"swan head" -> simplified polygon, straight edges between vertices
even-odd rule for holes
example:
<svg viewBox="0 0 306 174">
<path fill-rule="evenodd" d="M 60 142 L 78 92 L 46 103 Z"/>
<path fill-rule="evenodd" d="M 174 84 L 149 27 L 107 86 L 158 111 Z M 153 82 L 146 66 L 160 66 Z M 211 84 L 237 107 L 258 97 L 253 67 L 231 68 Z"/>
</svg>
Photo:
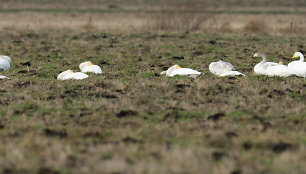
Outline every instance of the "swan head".
<svg viewBox="0 0 306 174">
<path fill-rule="evenodd" d="M 262 57 L 267 56 L 265 54 L 260 52 L 256 52 L 253 56 L 254 57 Z"/>
<path fill-rule="evenodd" d="M 174 65 L 167 70 L 166 74 L 167 74 L 171 75 L 169 74 L 174 70 L 182 68 L 178 65 L 176 64 Z"/>
<path fill-rule="evenodd" d="M 256 52 L 253 56 L 254 58 L 257 57 L 262 57 L 265 62 L 267 59 L 266 55 L 265 54 L 260 52 Z"/>
<path fill-rule="evenodd" d="M 74 73 L 74 71 L 73 71 L 69 69 L 70 70 L 67 70 L 63 72 L 60 73 L 57 77 L 57 79 L 62 80 L 64 80 L 64 76 L 66 76 L 66 75 Z"/>
<path fill-rule="evenodd" d="M 11 58 L 7 56 L 1 55 L 0 54 L 0 58 L 7 60 L 10 64 L 11 62 Z"/>
<path fill-rule="evenodd" d="M 166 76 L 168 76 L 172 73 L 171 72 L 177 69 L 178 69 L 182 68 L 178 65 L 176 64 L 171 67 L 167 69 L 169 70 L 161 72 L 160 74 L 166 74 Z"/>
<path fill-rule="evenodd" d="M 175 65 L 169 68 L 169 69 L 173 69 L 173 70 L 182 68 L 178 65 L 176 63 Z"/>
<path fill-rule="evenodd" d="M 300 52 L 295 52 L 292 58 L 294 59 L 295 58 L 299 57 L 303 57 L 303 54 Z"/>
<path fill-rule="evenodd" d="M 87 61 L 82 63 L 79 65 L 80 70 L 83 70 L 84 67 L 89 66 L 93 66 L 93 63 L 91 61 Z"/>
</svg>

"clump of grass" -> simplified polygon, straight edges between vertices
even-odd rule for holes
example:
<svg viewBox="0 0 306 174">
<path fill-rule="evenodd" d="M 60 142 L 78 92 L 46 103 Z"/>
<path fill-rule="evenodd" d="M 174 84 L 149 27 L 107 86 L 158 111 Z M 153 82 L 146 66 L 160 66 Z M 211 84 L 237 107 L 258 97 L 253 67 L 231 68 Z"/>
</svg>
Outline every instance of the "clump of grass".
<svg viewBox="0 0 306 174">
<path fill-rule="evenodd" d="M 244 31 L 257 33 L 261 33 L 266 31 L 267 29 L 267 28 L 264 21 L 260 20 L 249 20 L 245 25 L 243 28 Z"/>
<path fill-rule="evenodd" d="M 290 22 L 288 26 L 280 29 L 281 32 L 284 33 L 305 33 L 306 29 L 306 27 L 302 26 L 300 26 L 300 23 L 298 23 Z"/>
<path fill-rule="evenodd" d="M 226 32 L 232 32 L 233 30 L 230 25 L 230 22 L 228 21 L 224 21 L 226 22 L 222 23 L 218 29 L 219 31 Z"/>
<path fill-rule="evenodd" d="M 88 18 L 87 23 L 82 27 L 86 30 L 90 30 L 94 29 L 93 18 L 90 14 L 90 16 Z"/>
</svg>

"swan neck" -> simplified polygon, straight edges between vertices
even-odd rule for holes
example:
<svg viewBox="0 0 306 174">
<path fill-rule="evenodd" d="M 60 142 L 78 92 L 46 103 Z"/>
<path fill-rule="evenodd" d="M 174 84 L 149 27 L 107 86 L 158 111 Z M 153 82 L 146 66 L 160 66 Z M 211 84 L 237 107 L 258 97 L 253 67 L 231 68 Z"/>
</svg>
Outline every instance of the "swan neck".
<svg viewBox="0 0 306 174">
<path fill-rule="evenodd" d="M 175 64 L 174 66 L 170 67 L 166 72 L 166 76 L 169 76 L 171 73 L 173 71 L 178 68 L 177 67 Z"/>
<path fill-rule="evenodd" d="M 262 55 L 263 61 L 261 62 L 266 62 L 267 61 L 267 57 L 264 55 Z"/>
<path fill-rule="evenodd" d="M 304 57 L 302 53 L 300 56 L 300 57 L 299 61 L 304 62 Z"/>
<path fill-rule="evenodd" d="M 166 76 L 169 76 L 173 70 L 174 69 L 170 69 L 166 71 Z"/>
</svg>

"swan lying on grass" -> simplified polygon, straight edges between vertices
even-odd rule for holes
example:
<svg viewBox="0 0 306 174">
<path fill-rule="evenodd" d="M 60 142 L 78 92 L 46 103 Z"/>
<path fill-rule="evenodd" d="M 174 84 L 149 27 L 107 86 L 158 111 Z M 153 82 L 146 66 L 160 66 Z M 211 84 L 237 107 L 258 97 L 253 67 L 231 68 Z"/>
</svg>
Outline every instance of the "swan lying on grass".
<svg viewBox="0 0 306 174">
<path fill-rule="evenodd" d="M 286 77 L 294 75 L 294 73 L 285 65 L 283 65 L 279 63 L 271 62 L 267 62 L 267 58 L 265 54 L 261 53 L 255 53 L 253 57 L 261 57 L 264 59 L 254 67 L 254 72 L 257 74 L 263 75 L 272 76 Z"/>
<path fill-rule="evenodd" d="M 195 75 L 193 76 L 198 76 L 202 74 L 202 73 L 192 69 L 188 68 L 182 68 L 178 65 L 177 64 L 171 67 L 166 71 L 164 71 L 160 73 L 161 75 L 165 74 L 167 76 L 172 77 L 176 75 L 190 76 Z"/>
<path fill-rule="evenodd" d="M 304 57 L 302 53 L 300 52 L 295 52 L 295 55 L 294 53 L 293 58 L 299 57 L 301 58 L 297 61 L 293 61 L 288 64 L 289 69 L 294 73 L 295 73 L 296 76 L 300 76 L 306 78 L 306 62 L 304 62 Z"/>
<path fill-rule="evenodd" d="M 0 75 L 0 79 L 11 79 L 5 76 L 1 75 Z"/>
<path fill-rule="evenodd" d="M 93 65 L 93 63 L 89 61 L 88 61 L 81 63 L 79 66 L 79 67 L 81 71 L 81 72 L 85 73 L 89 73 L 102 74 L 102 72 L 101 68 L 97 65 Z"/>
<path fill-rule="evenodd" d="M 225 61 L 220 60 L 217 62 L 213 62 L 209 65 L 209 69 L 214 75 L 221 76 L 245 76 L 245 75 L 235 70 L 234 66 L 230 63 Z"/>
<path fill-rule="evenodd" d="M 59 74 L 57 77 L 58 80 L 64 80 L 75 79 L 79 80 L 84 79 L 90 77 L 86 74 L 81 72 L 73 72 L 72 70 L 69 70 L 65 71 Z"/>
<path fill-rule="evenodd" d="M 0 71 L 8 71 L 10 67 L 11 60 L 10 57 L 2 55 L 0 57 Z"/>
</svg>

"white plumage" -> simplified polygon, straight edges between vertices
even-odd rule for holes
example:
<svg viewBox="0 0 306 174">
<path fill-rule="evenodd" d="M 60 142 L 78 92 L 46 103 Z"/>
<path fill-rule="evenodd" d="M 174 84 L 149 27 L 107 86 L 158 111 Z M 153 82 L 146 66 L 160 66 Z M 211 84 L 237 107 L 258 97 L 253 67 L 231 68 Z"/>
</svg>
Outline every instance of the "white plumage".
<svg viewBox="0 0 306 174">
<path fill-rule="evenodd" d="M 166 74 L 166 76 L 172 77 L 176 75 L 184 75 L 186 76 L 191 75 L 195 75 L 197 76 L 202 74 L 202 73 L 192 69 L 188 68 L 182 68 L 178 65 L 175 65 L 171 67 L 166 71 L 161 72 L 160 74 Z"/>
<path fill-rule="evenodd" d="M 294 53 L 293 58 L 298 57 L 300 57 L 300 60 L 296 61 L 293 61 L 288 64 L 289 69 L 294 73 L 295 73 L 296 76 L 300 76 L 306 78 L 306 62 L 304 62 L 304 58 L 303 54 L 299 52 L 295 52 L 295 55 Z"/>
<path fill-rule="evenodd" d="M 271 62 L 267 62 L 267 58 L 265 54 L 261 53 L 255 53 L 253 57 L 261 57 L 264 59 L 254 67 L 254 72 L 257 74 L 271 76 L 275 76 L 286 77 L 294 75 L 294 74 L 286 65 L 278 64 L 280 63 Z"/>
<path fill-rule="evenodd" d="M 11 79 L 5 76 L 1 75 L 0 75 L 0 79 Z"/>
<path fill-rule="evenodd" d="M 294 73 L 287 67 L 289 66 L 279 64 L 277 65 L 271 66 L 267 68 L 267 75 L 270 76 L 275 76 L 286 77 L 294 75 Z"/>
<path fill-rule="evenodd" d="M 59 74 L 57 77 L 58 80 L 64 80 L 75 79 L 79 80 L 84 79 L 90 77 L 86 74 L 81 72 L 73 72 L 72 70 L 69 70 L 65 71 Z"/>
<path fill-rule="evenodd" d="M 81 71 L 81 72 L 86 73 L 87 73 L 90 72 L 88 73 L 102 74 L 102 72 L 101 68 L 97 65 L 93 65 L 93 63 L 89 61 L 88 61 L 81 63 L 79 66 L 79 67 Z"/>
<path fill-rule="evenodd" d="M 209 65 L 209 69 L 214 75 L 221 76 L 245 76 L 245 75 L 235 70 L 234 66 L 230 63 L 225 61 L 220 60 L 217 62 L 213 62 Z"/>
<path fill-rule="evenodd" d="M 179 68 L 181 69 L 176 69 L 171 72 L 169 76 L 172 77 L 176 75 L 201 75 L 201 72 L 199 72 L 195 70 L 188 68 Z"/>
<path fill-rule="evenodd" d="M 7 56 L 2 56 L 4 55 L 0 56 L 0 71 L 8 71 L 10 67 L 11 59 Z"/>
</svg>

